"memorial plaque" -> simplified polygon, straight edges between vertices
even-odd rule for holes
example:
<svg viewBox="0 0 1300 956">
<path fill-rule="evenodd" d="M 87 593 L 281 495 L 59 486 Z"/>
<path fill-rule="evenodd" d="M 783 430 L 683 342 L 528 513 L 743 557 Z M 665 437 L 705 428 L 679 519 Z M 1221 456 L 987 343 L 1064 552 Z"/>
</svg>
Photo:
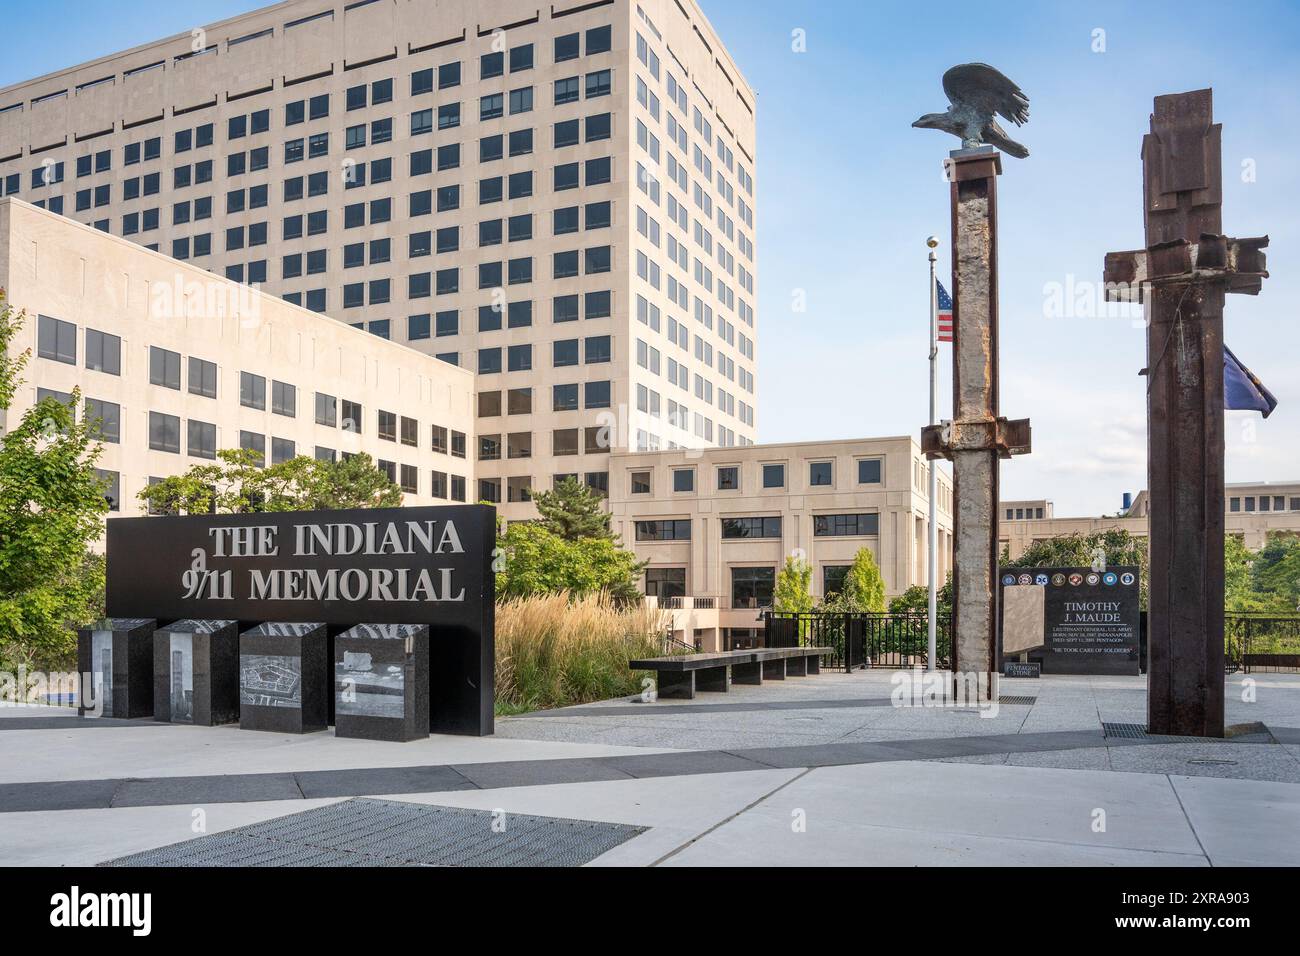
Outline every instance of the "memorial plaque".
<svg viewBox="0 0 1300 956">
<path fill-rule="evenodd" d="M 103 619 L 78 632 L 78 670 L 83 675 L 90 675 L 89 684 L 90 695 L 85 694 L 86 684 L 78 700 L 78 713 L 83 716 L 89 713 L 98 716 L 128 719 L 153 716 L 153 637 L 156 621 L 152 619 L 133 618 Z"/>
<path fill-rule="evenodd" d="M 1010 589 L 1041 588 L 1044 618 L 1043 626 L 1042 671 L 1047 674 L 1097 674 L 1138 675 L 1139 669 L 1140 596 L 1137 567 L 1110 567 L 1098 571 L 1084 568 L 1004 568 L 999 578 L 1004 598 Z M 1027 603 L 1017 599 L 1013 604 Z"/>
<path fill-rule="evenodd" d="M 397 741 L 420 739 L 429 736 L 430 684 L 429 628 L 424 625 L 362 624 L 336 636 L 334 650 L 335 736 Z"/>
<path fill-rule="evenodd" d="M 480 504 L 437 507 L 110 519 L 107 523 L 107 607 L 111 616 L 237 620 L 246 628 L 265 622 L 320 621 L 334 634 L 364 622 L 425 625 L 429 630 L 432 683 L 430 725 L 434 733 L 484 735 L 493 733 L 495 580 L 491 565 L 495 539 L 495 509 Z"/>
<path fill-rule="evenodd" d="M 1041 671 L 1041 665 L 1035 662 L 1005 661 L 1003 667 L 1003 676 L 1007 678 L 1039 678 Z"/>
<path fill-rule="evenodd" d="M 214 726 L 238 721 L 239 713 L 238 657 L 239 639 L 238 622 L 231 620 L 188 620 L 176 621 L 154 632 L 154 718 L 159 721 Z"/>
<path fill-rule="evenodd" d="M 330 688 L 327 627 L 319 623 L 265 623 L 240 634 L 240 728 L 301 734 L 326 730 L 328 723 Z"/>
</svg>

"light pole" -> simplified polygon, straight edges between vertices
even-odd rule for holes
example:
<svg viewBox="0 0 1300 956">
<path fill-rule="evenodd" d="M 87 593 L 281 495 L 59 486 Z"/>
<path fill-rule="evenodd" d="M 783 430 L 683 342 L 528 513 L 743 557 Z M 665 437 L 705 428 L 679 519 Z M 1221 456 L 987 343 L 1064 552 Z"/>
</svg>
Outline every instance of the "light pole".
<svg viewBox="0 0 1300 956">
<path fill-rule="evenodd" d="M 928 497 L 929 501 L 928 543 L 928 600 L 927 651 L 928 671 L 937 671 L 937 491 L 937 471 L 938 459 L 929 461 Z M 930 381 L 930 396 L 929 425 L 937 424 L 938 381 L 937 372 L 938 339 L 937 334 L 937 292 L 935 270 L 937 238 L 931 235 L 926 242 L 929 249 L 930 339 L 929 361 Z"/>
</svg>

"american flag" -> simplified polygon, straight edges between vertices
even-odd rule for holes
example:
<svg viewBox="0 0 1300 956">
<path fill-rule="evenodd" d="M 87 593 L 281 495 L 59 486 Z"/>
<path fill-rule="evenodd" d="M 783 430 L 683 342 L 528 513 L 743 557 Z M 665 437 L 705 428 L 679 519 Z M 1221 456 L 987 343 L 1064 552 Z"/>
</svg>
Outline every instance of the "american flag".
<svg viewBox="0 0 1300 956">
<path fill-rule="evenodd" d="M 953 343 L 953 306 L 951 298 L 941 282 L 936 281 L 937 289 L 937 341 Z"/>
</svg>

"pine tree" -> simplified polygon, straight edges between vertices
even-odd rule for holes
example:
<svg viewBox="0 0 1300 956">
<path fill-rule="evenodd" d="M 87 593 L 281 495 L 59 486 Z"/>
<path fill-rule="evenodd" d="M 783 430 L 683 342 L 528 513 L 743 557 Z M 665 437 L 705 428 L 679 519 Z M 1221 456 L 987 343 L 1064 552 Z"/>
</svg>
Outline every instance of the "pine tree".
<svg viewBox="0 0 1300 956">
<path fill-rule="evenodd" d="M 609 540 L 616 540 L 612 531 L 610 514 L 606 509 L 604 500 L 598 493 L 573 478 L 566 478 L 555 486 L 553 491 L 547 492 L 542 491 L 534 492 L 533 501 L 541 517 L 541 524 L 549 531 L 567 542 L 593 538 Z"/>
</svg>

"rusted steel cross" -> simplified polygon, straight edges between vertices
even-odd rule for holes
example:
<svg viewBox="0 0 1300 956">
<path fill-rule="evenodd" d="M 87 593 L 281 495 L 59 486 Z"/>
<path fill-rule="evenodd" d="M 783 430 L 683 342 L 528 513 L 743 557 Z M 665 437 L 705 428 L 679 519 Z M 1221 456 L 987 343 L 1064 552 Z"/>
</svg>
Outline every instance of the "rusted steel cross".
<svg viewBox="0 0 1300 956">
<path fill-rule="evenodd" d="M 1009 421 L 999 413 L 996 178 L 1001 172 L 1000 154 L 991 147 L 958 150 L 951 154 L 954 349 L 953 420 L 922 429 L 921 448 L 930 460 L 942 457 L 954 462 L 953 668 L 959 681 L 979 680 L 981 699 L 993 689 L 993 674 L 998 670 L 998 618 L 996 605 L 999 546 L 999 459 L 1030 451 L 1030 425 L 1027 419 Z"/>
<path fill-rule="evenodd" d="M 1149 733 L 1217 737 L 1224 735 L 1224 389 L 1223 310 L 1226 292 L 1257 294 L 1267 273 L 1263 251 L 1269 238 L 1233 239 L 1221 235 L 1221 126 L 1212 121 L 1212 90 L 1158 96 L 1142 147 L 1146 249 L 1106 254 L 1104 276 L 1108 300 L 1145 302 L 1147 309 L 1147 363 L 1149 530 L 1148 723 Z"/>
</svg>

